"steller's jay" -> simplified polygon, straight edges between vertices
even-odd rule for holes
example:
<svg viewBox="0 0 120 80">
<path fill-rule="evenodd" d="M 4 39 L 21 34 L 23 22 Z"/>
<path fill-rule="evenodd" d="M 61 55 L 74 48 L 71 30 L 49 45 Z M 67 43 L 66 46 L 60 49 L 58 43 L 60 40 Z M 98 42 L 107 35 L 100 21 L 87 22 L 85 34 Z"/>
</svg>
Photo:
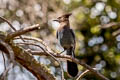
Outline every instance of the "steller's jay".
<svg viewBox="0 0 120 80">
<path fill-rule="evenodd" d="M 75 49 L 76 42 L 75 39 L 75 35 L 73 31 L 70 27 L 69 20 L 69 16 L 72 14 L 68 13 L 70 14 L 66 14 L 61 16 L 56 19 L 58 20 L 53 20 L 59 22 L 60 24 L 60 26 L 58 30 L 57 31 L 57 38 L 60 44 L 64 49 L 65 52 L 66 50 L 66 54 L 72 56 L 74 59 L 75 55 L 74 53 Z M 73 62 L 67 61 L 67 71 L 70 76 L 75 77 L 78 73 L 78 69 L 77 64 Z"/>
</svg>

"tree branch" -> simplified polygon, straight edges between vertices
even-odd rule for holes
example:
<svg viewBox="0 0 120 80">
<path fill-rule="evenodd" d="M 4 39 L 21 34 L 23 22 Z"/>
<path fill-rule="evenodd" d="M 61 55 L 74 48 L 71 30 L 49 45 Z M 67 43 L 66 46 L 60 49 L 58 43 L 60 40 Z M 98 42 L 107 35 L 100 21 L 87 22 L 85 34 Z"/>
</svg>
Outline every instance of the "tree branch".
<svg viewBox="0 0 120 80">
<path fill-rule="evenodd" d="M 0 76 L 0 80 L 6 80 L 6 76 L 9 70 L 12 68 L 13 64 L 11 63 L 10 63 L 7 68 Z"/>
<path fill-rule="evenodd" d="M 11 62 L 15 63 L 14 62 L 14 52 L 10 45 L 0 39 L 0 43 L 4 48 L 5 49 L 6 49 L 9 54 Z M 1 45 L 0 47 L 1 49 Z"/>
<path fill-rule="evenodd" d="M 116 36 L 120 34 L 120 29 L 117 30 L 112 33 L 113 36 Z"/>
<path fill-rule="evenodd" d="M 24 44 L 36 46 L 43 50 L 44 52 L 45 53 L 49 55 L 51 57 L 56 61 L 57 61 L 60 66 L 61 70 L 61 75 L 62 73 L 61 80 L 65 80 L 64 77 L 63 67 L 62 66 L 60 61 L 52 54 L 47 52 L 44 48 L 39 45 L 33 43 L 29 43 L 23 42 L 25 43 L 16 43 L 19 44 Z"/>
<path fill-rule="evenodd" d="M 34 73 L 32 74 L 38 78 L 38 80 L 55 80 L 54 76 L 50 73 L 50 72 L 44 65 L 39 63 L 34 59 L 32 55 L 29 55 L 31 54 L 25 51 L 23 50 L 25 49 L 20 48 L 20 47 L 13 43 L 11 45 L 10 43 L 12 50 L 13 48 L 13 50 L 15 54 L 15 60 L 18 62 L 31 72 Z M 0 40 L 0 50 L 6 53 L 9 53 L 9 49 L 8 49 L 2 44 L 2 40 Z"/>
<path fill-rule="evenodd" d="M 114 26 L 120 26 L 120 22 L 111 22 L 107 24 L 105 24 L 100 26 L 100 28 L 105 29 L 110 28 Z M 112 33 L 113 36 L 118 36 L 116 35 L 120 34 L 120 29 L 117 30 Z"/>
<path fill-rule="evenodd" d="M 63 60 L 63 58 L 74 62 L 81 65 L 87 69 L 95 75 L 102 79 L 103 80 L 110 80 L 104 76 L 97 71 L 95 70 L 85 63 L 75 58 L 73 59 L 72 57 L 65 55 L 60 55 L 52 51 L 51 52 L 51 48 L 50 50 L 49 48 L 45 43 L 44 45 L 44 41 L 38 39 L 32 38 L 34 39 L 30 38 L 26 38 L 27 39 L 28 39 L 40 42 L 42 44 L 45 46 L 48 52 L 47 52 L 43 51 L 45 52 L 37 51 L 31 51 L 29 50 L 30 53 L 34 55 L 42 55 L 49 56 L 48 53 L 49 52 L 50 53 L 54 56 L 58 58 L 62 58 Z M 25 39 L 25 37 L 23 38 Z"/>
<path fill-rule="evenodd" d="M 63 58 L 67 60 L 69 60 L 81 65 L 87 69 L 95 75 L 102 79 L 103 80 L 110 80 L 104 76 L 97 71 L 95 70 L 91 67 L 85 63 L 75 58 L 74 59 L 71 57 L 67 55 L 60 55 L 56 53 L 57 54 L 53 53 L 52 53 L 55 57 L 60 58 L 62 58 L 63 60 Z M 41 52 L 37 51 L 31 51 L 29 52 L 33 54 L 31 55 L 41 55 L 50 56 L 48 55 L 47 54 L 40 51 Z M 50 53 L 51 53 L 51 52 L 50 51 Z"/>
<path fill-rule="evenodd" d="M 8 23 L 9 26 L 15 31 L 17 31 L 8 20 L 2 17 L 0 17 L 0 19 Z M 21 37 L 23 36 L 19 36 L 24 42 L 25 42 L 23 38 Z"/>
<path fill-rule="evenodd" d="M 80 80 L 89 72 L 91 71 L 89 70 L 85 70 L 85 71 L 79 74 L 78 75 L 76 79 L 76 80 Z M 92 69 L 96 70 L 98 69 L 94 68 Z"/>
<path fill-rule="evenodd" d="M 6 40 L 7 41 L 9 41 L 15 37 L 19 36 L 26 33 L 37 29 L 41 27 L 40 26 L 39 24 L 35 24 L 37 25 L 30 26 L 26 28 L 19 30 L 15 32 L 13 32 L 7 35 Z"/>
<path fill-rule="evenodd" d="M 104 29 L 109 28 L 115 26 L 120 26 L 120 22 L 111 22 L 107 24 L 105 24 L 100 26 L 100 28 Z"/>
</svg>

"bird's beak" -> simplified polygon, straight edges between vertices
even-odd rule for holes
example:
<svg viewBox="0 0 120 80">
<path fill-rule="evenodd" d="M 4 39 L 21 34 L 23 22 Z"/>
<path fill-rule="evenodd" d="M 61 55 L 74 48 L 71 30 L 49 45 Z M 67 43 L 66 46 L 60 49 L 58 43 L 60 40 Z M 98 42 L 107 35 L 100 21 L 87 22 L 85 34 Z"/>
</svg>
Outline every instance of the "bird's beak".
<svg viewBox="0 0 120 80">
<path fill-rule="evenodd" d="M 69 13 L 65 15 L 67 16 L 65 17 L 69 18 L 70 15 L 71 17 L 72 13 Z"/>
<path fill-rule="evenodd" d="M 54 19 L 56 20 L 52 20 L 58 22 L 60 21 L 58 19 Z"/>
</svg>

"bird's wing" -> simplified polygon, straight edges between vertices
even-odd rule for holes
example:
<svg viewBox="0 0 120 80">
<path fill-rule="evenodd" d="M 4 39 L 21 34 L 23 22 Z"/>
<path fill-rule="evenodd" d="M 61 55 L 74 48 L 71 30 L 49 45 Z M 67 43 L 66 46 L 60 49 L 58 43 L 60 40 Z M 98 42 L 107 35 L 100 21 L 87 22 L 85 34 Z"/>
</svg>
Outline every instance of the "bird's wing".
<svg viewBox="0 0 120 80">
<path fill-rule="evenodd" d="M 74 49 L 76 45 L 76 39 L 74 31 L 71 29 L 70 30 L 73 37 L 75 46 L 74 45 Z"/>
<path fill-rule="evenodd" d="M 71 28 L 70 30 L 72 35 L 74 39 L 75 42 L 75 34 L 73 30 Z"/>
</svg>

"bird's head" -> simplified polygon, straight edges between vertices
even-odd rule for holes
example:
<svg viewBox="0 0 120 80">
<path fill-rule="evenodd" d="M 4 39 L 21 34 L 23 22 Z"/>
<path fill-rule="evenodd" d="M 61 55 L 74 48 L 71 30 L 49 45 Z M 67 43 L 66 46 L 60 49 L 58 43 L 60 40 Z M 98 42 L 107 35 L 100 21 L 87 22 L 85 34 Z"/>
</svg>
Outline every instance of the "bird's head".
<svg viewBox="0 0 120 80">
<path fill-rule="evenodd" d="M 69 13 L 67 14 L 65 14 L 59 17 L 55 20 L 53 21 L 56 21 L 60 23 L 60 22 L 69 21 L 69 16 L 73 14 Z"/>
</svg>

